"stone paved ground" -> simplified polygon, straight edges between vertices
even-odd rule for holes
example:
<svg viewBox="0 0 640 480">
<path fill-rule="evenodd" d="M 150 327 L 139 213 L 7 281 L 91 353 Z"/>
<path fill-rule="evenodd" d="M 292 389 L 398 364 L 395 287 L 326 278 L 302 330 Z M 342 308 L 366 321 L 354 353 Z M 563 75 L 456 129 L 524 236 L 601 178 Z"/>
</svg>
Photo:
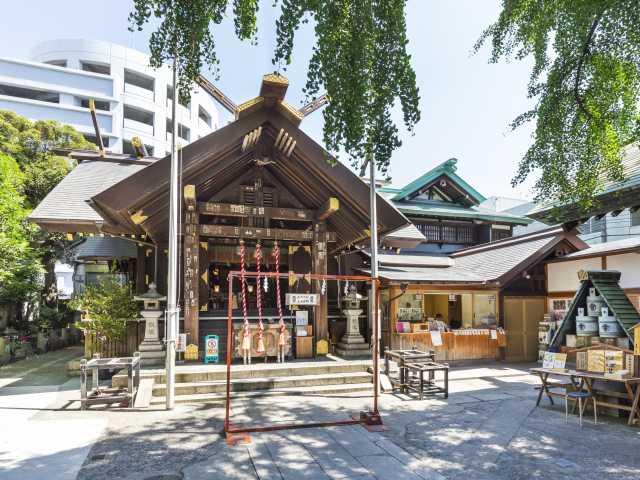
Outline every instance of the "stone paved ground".
<svg viewBox="0 0 640 480">
<path fill-rule="evenodd" d="M 370 433 L 358 426 L 311 429 L 254 434 L 250 445 L 227 446 L 221 435 L 223 408 L 203 404 L 179 405 L 174 411 L 152 410 L 139 411 L 111 409 L 80 412 L 73 400 L 78 396 L 71 380 L 39 400 L 48 403 L 29 417 L 26 423 L 31 436 L 44 435 L 47 444 L 58 445 L 54 452 L 47 452 L 42 445 L 11 460 L 12 451 L 0 451 L 0 478 L 74 478 L 95 480 L 206 479 L 434 479 L 640 479 L 640 429 L 627 427 L 621 420 L 608 419 L 595 426 L 589 416 L 580 430 L 575 416 L 565 425 L 563 406 L 535 408 L 535 378 L 526 373 L 528 365 L 491 364 L 456 368 L 452 373 L 450 399 L 409 400 L 400 396 L 384 395 L 381 400 L 381 409 L 387 429 L 384 433 Z M 344 419 L 370 405 L 370 400 L 361 394 L 337 397 L 274 397 L 235 402 L 233 409 L 233 421 L 239 424 L 250 421 L 259 423 Z M 28 396 L 10 395 L 5 387 L 0 389 L 1 415 L 15 414 Z M 58 471 L 68 458 L 76 466 Z M 79 437 L 75 443 L 64 439 L 70 436 Z M 0 439 L 6 436 L 6 429 L 0 429 Z M 78 457 L 85 458 L 81 469 Z"/>
</svg>

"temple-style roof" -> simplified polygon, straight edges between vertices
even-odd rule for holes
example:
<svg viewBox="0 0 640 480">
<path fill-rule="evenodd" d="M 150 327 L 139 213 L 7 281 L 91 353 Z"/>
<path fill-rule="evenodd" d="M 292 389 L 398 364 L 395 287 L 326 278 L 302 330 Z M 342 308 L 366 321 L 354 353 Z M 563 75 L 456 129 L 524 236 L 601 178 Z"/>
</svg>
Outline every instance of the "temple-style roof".
<svg viewBox="0 0 640 480">
<path fill-rule="evenodd" d="M 186 146 L 180 152 L 183 185 L 194 184 L 198 201 L 206 201 L 246 173 L 258 169 L 293 195 L 299 203 L 296 208 L 318 210 L 332 197 L 338 199 L 340 208 L 327 219 L 327 229 L 336 233 L 337 248 L 369 238 L 369 189 L 367 184 L 345 166 L 331 157 L 322 147 L 300 130 L 285 111 L 287 107 L 283 98 L 287 86 L 279 79 L 267 76 L 263 82 L 261 96 L 240 106 L 237 120 Z M 166 240 L 168 217 L 170 156 L 159 160 L 92 197 L 90 204 L 105 220 L 109 229 L 134 231 L 140 227 L 155 240 Z M 378 195 L 379 234 L 384 235 L 411 224 L 407 218 L 382 197 Z"/>
<path fill-rule="evenodd" d="M 386 186 L 380 187 L 380 193 L 392 202 L 399 211 L 411 218 L 429 218 L 447 220 L 473 220 L 511 225 L 526 225 L 532 223 L 532 219 L 506 212 L 499 212 L 481 205 L 487 199 L 456 173 L 457 169 L 457 159 L 451 158 L 430 170 L 415 180 L 401 188 Z"/>
<path fill-rule="evenodd" d="M 125 178 L 143 169 L 152 163 L 152 160 L 140 160 L 127 156 L 110 154 L 107 158 L 101 158 L 97 152 L 78 152 L 72 157 L 83 159 L 42 201 L 29 215 L 29 220 L 50 231 L 65 232 L 81 232 L 98 233 L 105 222 L 104 218 L 95 211 L 88 203 L 91 197 L 110 187 Z M 112 233 L 128 233 L 128 230 L 111 229 Z"/>
<path fill-rule="evenodd" d="M 406 255 L 385 256 L 380 261 L 379 277 L 391 282 L 430 283 L 435 284 L 473 284 L 490 288 L 497 288 L 503 286 L 542 260 L 555 253 L 556 248 L 561 244 L 568 245 L 571 250 L 579 250 L 588 247 L 585 243 L 573 234 L 565 231 L 562 227 L 554 227 L 547 230 L 487 243 L 454 252 L 448 256 Z"/>
<path fill-rule="evenodd" d="M 585 213 L 578 204 L 560 204 L 556 202 L 548 202 L 539 205 L 526 214 L 530 217 L 548 224 L 586 221 L 589 217 L 603 215 L 610 212 L 614 212 L 628 208 L 640 208 L 640 142 L 635 142 L 624 148 L 622 154 L 623 180 L 619 181 L 602 180 L 602 189 L 595 197 L 594 205 Z"/>
<path fill-rule="evenodd" d="M 457 192 L 456 198 L 460 198 L 472 204 L 478 205 L 487 199 L 477 191 L 462 178 L 456 174 L 458 159 L 452 158 L 435 167 L 400 189 L 392 198 L 395 201 L 409 200 L 414 195 L 423 190 L 427 189 L 445 177 L 451 183 L 445 187 L 451 187 L 451 191 Z"/>
<path fill-rule="evenodd" d="M 575 252 L 558 259 L 554 260 L 554 262 L 570 261 L 603 256 L 624 254 L 627 253 L 640 253 L 640 237 L 634 237 L 589 245 L 586 249 Z"/>
</svg>

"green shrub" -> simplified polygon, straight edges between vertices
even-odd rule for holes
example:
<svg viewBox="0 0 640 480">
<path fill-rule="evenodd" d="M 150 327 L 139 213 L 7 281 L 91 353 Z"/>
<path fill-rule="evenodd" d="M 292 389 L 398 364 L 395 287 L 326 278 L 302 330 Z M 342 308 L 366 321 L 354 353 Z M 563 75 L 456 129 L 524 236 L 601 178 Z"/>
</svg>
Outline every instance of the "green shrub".
<svg viewBox="0 0 640 480">
<path fill-rule="evenodd" d="M 71 308 L 84 312 L 82 326 L 85 332 L 94 333 L 99 339 L 112 341 L 121 339 L 125 334 L 127 321 L 139 318 L 138 306 L 133 297 L 131 283 L 119 283 L 116 279 L 108 278 L 94 285 L 87 285 L 82 293 L 75 297 L 70 304 Z"/>
</svg>

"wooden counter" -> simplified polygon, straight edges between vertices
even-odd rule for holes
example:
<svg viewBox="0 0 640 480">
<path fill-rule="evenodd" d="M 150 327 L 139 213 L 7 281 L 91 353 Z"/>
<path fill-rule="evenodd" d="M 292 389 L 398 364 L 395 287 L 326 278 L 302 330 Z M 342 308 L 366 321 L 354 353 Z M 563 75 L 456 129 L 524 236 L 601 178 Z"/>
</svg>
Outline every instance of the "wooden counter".
<svg viewBox="0 0 640 480">
<path fill-rule="evenodd" d="M 502 330 L 498 331 L 497 340 L 492 339 L 487 329 L 485 333 L 476 333 L 472 334 L 460 331 L 456 332 L 441 332 L 443 346 L 433 346 L 431 340 L 431 334 L 427 332 L 419 333 L 393 333 L 392 338 L 392 348 L 401 350 L 412 349 L 427 351 L 432 350 L 436 352 L 436 361 L 446 361 L 480 359 L 501 359 L 500 347 L 506 347 L 506 336 Z"/>
</svg>

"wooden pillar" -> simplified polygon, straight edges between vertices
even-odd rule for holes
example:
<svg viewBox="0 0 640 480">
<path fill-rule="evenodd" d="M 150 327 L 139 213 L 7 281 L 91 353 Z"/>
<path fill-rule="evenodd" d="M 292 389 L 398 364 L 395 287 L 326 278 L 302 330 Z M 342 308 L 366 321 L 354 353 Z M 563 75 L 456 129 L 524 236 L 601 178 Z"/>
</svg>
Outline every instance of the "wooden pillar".
<svg viewBox="0 0 640 480">
<path fill-rule="evenodd" d="M 199 344 L 199 250 L 200 250 L 198 229 L 199 217 L 196 206 L 195 185 L 187 185 L 184 187 L 185 211 L 184 238 L 184 252 L 183 259 L 184 267 L 183 271 L 184 285 L 184 328 L 187 338 L 187 343 Z"/>
<path fill-rule="evenodd" d="M 314 231 L 312 249 L 312 273 L 317 274 L 327 274 L 327 247 L 326 222 L 322 222 L 314 223 L 313 227 Z M 313 292 L 319 294 L 319 300 L 318 305 L 314 307 L 315 329 L 314 333 L 316 343 L 320 340 L 329 340 L 328 323 L 328 302 L 326 292 L 322 296 L 321 291 L 322 281 L 313 281 Z"/>
<path fill-rule="evenodd" d="M 168 247 L 167 243 L 158 243 L 157 245 L 158 253 L 157 258 L 158 264 L 157 269 L 157 274 L 158 278 L 153 280 L 157 283 L 156 284 L 158 292 L 166 295 L 167 291 L 168 263 Z"/>
<path fill-rule="evenodd" d="M 137 256 L 135 266 L 135 290 L 137 294 L 143 294 L 146 290 L 145 278 L 146 270 L 146 247 L 139 245 L 137 248 Z"/>
</svg>

